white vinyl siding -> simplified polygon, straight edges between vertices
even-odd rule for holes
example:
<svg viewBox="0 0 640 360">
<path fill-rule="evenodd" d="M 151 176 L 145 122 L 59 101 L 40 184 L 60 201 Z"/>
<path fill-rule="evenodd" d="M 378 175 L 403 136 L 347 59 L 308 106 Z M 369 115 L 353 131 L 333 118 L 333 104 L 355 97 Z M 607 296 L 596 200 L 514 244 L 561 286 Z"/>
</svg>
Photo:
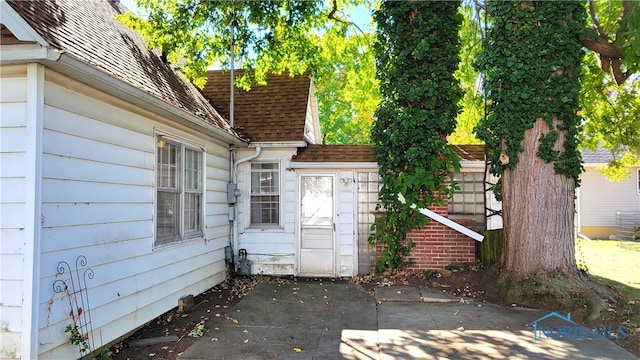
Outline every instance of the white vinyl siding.
<svg viewBox="0 0 640 360">
<path fill-rule="evenodd" d="M 51 290 L 59 261 L 74 263 L 79 254 L 84 256 L 96 275 L 87 283 L 93 329 L 98 345 L 113 341 L 174 307 L 180 297 L 190 294 L 196 295 L 225 280 L 224 247 L 229 244 L 228 206 L 226 202 L 226 186 L 230 171 L 228 145 L 162 118 L 138 109 L 130 103 L 119 100 L 53 72 L 46 72 L 42 172 L 42 225 L 39 292 L 39 358 L 70 359 L 77 355 L 77 347 L 68 344 L 68 335 L 63 331 L 70 321 L 68 301 Z M 155 247 L 157 134 L 158 128 L 175 134 L 182 144 L 199 144 L 193 149 L 199 154 L 192 157 L 199 167 L 187 166 L 191 182 L 186 186 L 201 198 L 200 218 L 189 226 L 199 228 L 201 241 L 188 241 L 176 246 Z M 193 173 L 200 173 L 199 180 L 193 180 Z"/>
<path fill-rule="evenodd" d="M 640 212 L 640 196 L 638 192 L 638 177 L 632 176 L 619 182 L 611 182 L 594 167 L 587 167 L 585 172 L 581 175 L 581 185 L 579 189 L 580 223 L 581 226 L 603 226 L 616 227 L 616 212 L 620 211 L 627 212 Z M 632 174 L 637 173 L 640 169 L 634 168 Z"/>
<path fill-rule="evenodd" d="M 27 223 L 26 215 L 27 207 L 27 168 L 26 164 L 27 154 L 27 71 L 25 66 L 2 67 L 0 89 L 0 242 L 0 275 L 0 323 L 2 327 L 0 334 L 0 359 L 18 357 L 26 353 L 22 351 L 22 339 L 21 332 L 29 328 L 29 319 L 23 319 L 23 292 L 30 293 L 29 289 L 24 289 L 25 263 L 30 263 L 25 252 L 25 245 L 29 240 L 25 230 Z"/>
</svg>

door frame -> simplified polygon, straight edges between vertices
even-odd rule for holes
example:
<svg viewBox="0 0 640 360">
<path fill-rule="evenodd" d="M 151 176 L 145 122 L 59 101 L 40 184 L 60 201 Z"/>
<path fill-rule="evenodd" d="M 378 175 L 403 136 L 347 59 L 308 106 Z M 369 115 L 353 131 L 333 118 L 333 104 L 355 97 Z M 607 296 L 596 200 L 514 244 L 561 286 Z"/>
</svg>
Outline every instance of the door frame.
<svg viewBox="0 0 640 360">
<path fill-rule="evenodd" d="M 337 201 L 337 180 L 338 174 L 334 171 L 315 171 L 298 171 L 296 177 L 297 187 L 297 192 L 295 201 L 297 202 L 296 211 L 296 275 L 303 276 L 308 275 L 301 273 L 302 247 L 302 198 L 303 194 L 302 189 L 302 177 L 309 176 L 328 176 L 332 178 L 332 201 L 333 227 L 332 231 L 333 255 L 332 274 L 308 274 L 310 276 L 324 276 L 337 277 L 339 274 L 340 255 L 340 250 L 336 227 L 338 226 Z"/>
</svg>

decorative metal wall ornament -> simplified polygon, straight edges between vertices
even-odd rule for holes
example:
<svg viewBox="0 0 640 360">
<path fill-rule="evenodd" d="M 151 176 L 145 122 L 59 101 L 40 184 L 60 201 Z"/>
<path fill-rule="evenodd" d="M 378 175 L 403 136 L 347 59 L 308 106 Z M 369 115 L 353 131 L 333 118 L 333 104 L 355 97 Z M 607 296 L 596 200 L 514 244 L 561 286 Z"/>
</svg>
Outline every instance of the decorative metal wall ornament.
<svg viewBox="0 0 640 360">
<path fill-rule="evenodd" d="M 86 267 L 87 261 L 85 256 L 81 255 L 76 258 L 74 270 L 66 261 L 59 262 L 57 266 L 57 276 L 68 274 L 68 278 L 55 280 L 53 284 L 53 289 L 55 293 L 59 293 L 66 294 L 71 309 L 69 314 L 73 321 L 64 331 L 70 333 L 70 340 L 73 345 L 77 345 L 82 355 L 88 354 L 96 349 L 94 340 L 87 287 L 87 279 L 93 279 L 94 275 L 93 269 Z"/>
</svg>

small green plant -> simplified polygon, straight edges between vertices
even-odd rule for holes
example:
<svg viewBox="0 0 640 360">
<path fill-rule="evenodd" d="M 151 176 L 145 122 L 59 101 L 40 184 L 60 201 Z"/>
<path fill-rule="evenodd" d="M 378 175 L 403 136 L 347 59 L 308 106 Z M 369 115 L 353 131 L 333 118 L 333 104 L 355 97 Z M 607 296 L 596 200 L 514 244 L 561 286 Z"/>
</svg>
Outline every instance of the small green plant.
<svg viewBox="0 0 640 360">
<path fill-rule="evenodd" d="M 422 274 L 421 276 L 423 280 L 429 280 L 435 275 L 433 271 L 427 270 L 425 270 Z"/>
<path fill-rule="evenodd" d="M 78 325 L 76 323 L 67 325 L 65 329 L 65 333 L 69 333 L 69 339 L 71 344 L 79 347 L 81 354 L 83 354 L 88 351 L 90 351 L 90 347 L 88 341 L 88 334 L 82 334 L 80 330 Z"/>
<path fill-rule="evenodd" d="M 588 275 L 589 271 L 588 267 L 585 261 L 584 255 L 582 251 L 581 245 L 581 241 L 578 237 L 578 239 L 576 242 L 577 263 L 578 270 L 582 272 L 583 274 Z"/>
<path fill-rule="evenodd" d="M 107 347 L 106 346 L 102 346 L 99 350 L 99 359 L 102 360 L 113 360 L 111 356 L 112 354 L 111 350 Z"/>
<path fill-rule="evenodd" d="M 586 298 L 582 297 L 579 300 L 579 304 L 580 302 L 581 306 L 585 307 L 587 306 L 587 302 Z"/>
<path fill-rule="evenodd" d="M 206 331 L 207 331 L 204 325 L 205 324 L 197 324 L 187 335 L 187 336 L 197 338 L 195 337 L 199 337 L 203 336 Z"/>
</svg>

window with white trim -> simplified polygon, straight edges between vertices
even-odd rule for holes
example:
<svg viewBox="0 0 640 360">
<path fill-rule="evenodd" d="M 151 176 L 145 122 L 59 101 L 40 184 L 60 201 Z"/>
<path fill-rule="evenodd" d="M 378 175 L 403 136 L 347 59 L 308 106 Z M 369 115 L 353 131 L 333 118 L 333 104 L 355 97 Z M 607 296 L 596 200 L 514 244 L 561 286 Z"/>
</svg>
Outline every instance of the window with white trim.
<svg viewBox="0 0 640 360">
<path fill-rule="evenodd" d="M 251 226 L 278 226 L 280 223 L 280 187 L 279 182 L 280 172 L 278 163 L 253 163 L 251 166 L 251 197 L 250 212 Z"/>
<path fill-rule="evenodd" d="M 155 246 L 164 245 L 190 238 L 201 236 L 203 232 L 203 181 L 204 176 L 203 165 L 203 153 L 200 149 L 158 137 L 157 158 L 157 182 L 156 233 Z"/>
</svg>

